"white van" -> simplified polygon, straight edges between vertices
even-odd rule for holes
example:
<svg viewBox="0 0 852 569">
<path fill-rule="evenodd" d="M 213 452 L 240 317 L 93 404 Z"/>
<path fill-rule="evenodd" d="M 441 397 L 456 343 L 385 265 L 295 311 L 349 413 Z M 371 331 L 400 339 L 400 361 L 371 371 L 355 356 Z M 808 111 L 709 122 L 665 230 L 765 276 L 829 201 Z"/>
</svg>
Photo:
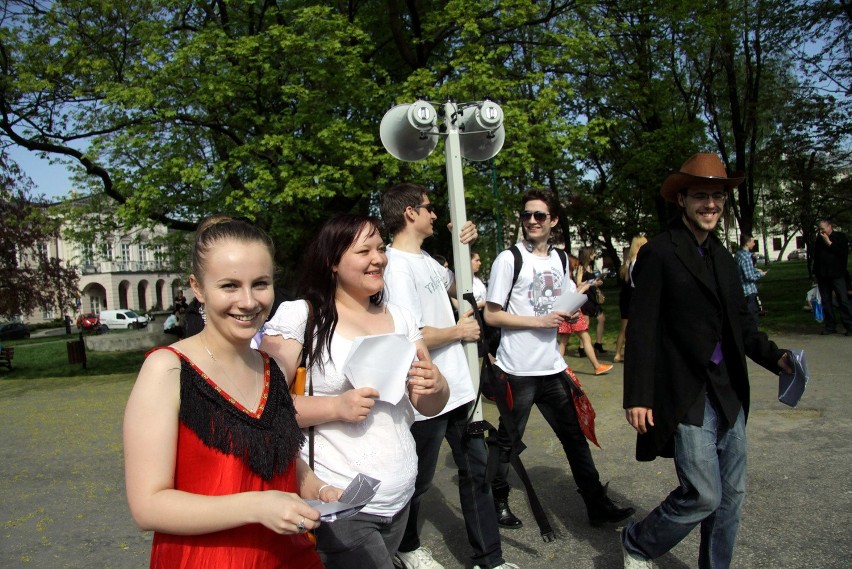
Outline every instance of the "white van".
<svg viewBox="0 0 852 569">
<path fill-rule="evenodd" d="M 112 328 L 117 329 L 133 329 L 146 327 L 148 323 L 148 319 L 145 315 L 140 315 L 133 311 L 128 309 L 122 309 L 118 310 L 102 310 L 100 313 L 100 324 L 108 329 Z"/>
</svg>

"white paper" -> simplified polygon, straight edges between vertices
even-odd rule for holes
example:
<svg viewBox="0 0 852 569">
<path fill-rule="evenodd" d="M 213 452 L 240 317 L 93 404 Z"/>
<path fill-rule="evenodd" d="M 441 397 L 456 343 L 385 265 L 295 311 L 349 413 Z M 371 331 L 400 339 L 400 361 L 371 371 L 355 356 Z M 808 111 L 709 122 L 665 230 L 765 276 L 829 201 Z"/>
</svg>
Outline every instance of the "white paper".
<svg viewBox="0 0 852 569">
<path fill-rule="evenodd" d="M 373 499 L 381 482 L 359 472 L 346 488 L 338 501 L 326 503 L 319 500 L 309 500 L 305 502 L 321 513 L 320 521 L 328 523 L 354 515 Z"/>
<path fill-rule="evenodd" d="M 355 388 L 372 387 L 379 391 L 378 399 L 395 405 L 402 399 L 407 385 L 408 373 L 416 353 L 415 345 L 403 334 L 385 334 L 359 337 L 355 339 L 343 367 L 343 373 Z"/>
<path fill-rule="evenodd" d="M 569 314 L 575 313 L 589 298 L 584 294 L 573 292 L 564 292 L 554 301 L 553 310 L 563 311 Z"/>
</svg>

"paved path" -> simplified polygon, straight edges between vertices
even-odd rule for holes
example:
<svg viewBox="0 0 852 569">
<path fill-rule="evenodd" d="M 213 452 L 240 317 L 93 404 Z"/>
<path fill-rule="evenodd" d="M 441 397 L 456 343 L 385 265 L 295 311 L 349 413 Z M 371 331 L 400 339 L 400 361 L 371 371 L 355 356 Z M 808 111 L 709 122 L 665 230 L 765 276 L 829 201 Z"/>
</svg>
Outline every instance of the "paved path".
<svg viewBox="0 0 852 569">
<path fill-rule="evenodd" d="M 130 518 L 124 498 L 121 450 L 121 417 L 132 380 L 109 377 L 58 381 L 55 385 L 0 378 L 0 568 L 146 568 L 151 536 L 137 531 Z M 777 379 L 758 367 L 752 368 L 752 413 L 748 427 L 750 451 L 749 488 L 734 564 L 735 568 L 844 568 L 852 566 L 849 542 L 852 506 L 850 463 L 852 393 L 848 387 L 852 365 L 852 338 L 809 336 L 779 338 L 782 347 L 805 347 L 813 377 L 800 407 L 793 410 L 777 402 Z M 559 444 L 536 410 L 531 417 L 525 441 L 530 448 L 522 455 L 559 538 L 551 543 L 542 542 L 521 490 L 511 494 L 513 508 L 526 522 L 524 529 L 502 531 L 504 555 L 525 569 L 548 568 L 604 569 L 622 566 L 616 527 L 590 528 Z M 588 362 L 572 356 L 569 360 L 587 389 L 598 413 L 597 431 L 604 450 L 592 449 L 603 479 L 611 481 L 611 495 L 645 513 L 659 502 L 676 482 L 669 459 L 640 464 L 633 459 L 634 434 L 625 422 L 621 408 L 621 366 L 604 378 L 590 376 Z M 445 446 L 433 489 L 426 496 L 423 542 L 448 569 L 468 567 L 468 550 L 450 455 Z M 697 566 L 697 537 L 694 533 L 657 564 L 664 569 L 687 569 Z M 486 405 L 486 418 L 495 421 L 495 408 Z"/>
</svg>

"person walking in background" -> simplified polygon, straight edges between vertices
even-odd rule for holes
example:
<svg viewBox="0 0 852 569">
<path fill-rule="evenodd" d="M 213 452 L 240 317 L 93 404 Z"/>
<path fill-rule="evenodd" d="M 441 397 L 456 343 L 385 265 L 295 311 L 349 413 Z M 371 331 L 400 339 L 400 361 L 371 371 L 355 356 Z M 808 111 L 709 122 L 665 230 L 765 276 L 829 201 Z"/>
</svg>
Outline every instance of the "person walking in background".
<svg viewBox="0 0 852 569">
<path fill-rule="evenodd" d="M 634 512 L 634 508 L 619 508 L 607 495 L 607 487 L 602 485 L 585 436 L 580 427 L 574 405 L 563 375 L 567 366 L 556 345 L 556 331 L 563 320 L 578 316 L 553 309 L 554 302 L 562 293 L 576 291 L 558 252 L 550 244 L 552 231 L 558 225 L 560 213 L 559 202 L 553 193 L 535 189 L 526 192 L 522 198 L 520 218 L 525 238 L 514 247 L 521 253 L 522 265 L 515 281 L 515 254 L 510 250 L 501 251 L 493 263 L 489 284 L 485 316 L 488 324 L 503 329 L 494 366 L 501 383 L 506 382 L 512 397 L 510 416 L 518 437 L 522 439 L 533 405 L 537 406 L 563 446 L 574 480 L 585 503 L 589 520 L 593 525 L 624 520 Z M 520 527 L 522 522 L 510 511 L 508 499 L 510 490 L 508 474 L 512 440 L 502 419 L 498 429 L 499 460 L 492 487 L 501 527 Z"/>
<path fill-rule="evenodd" d="M 619 298 L 619 308 L 621 320 L 621 324 L 615 347 L 614 362 L 623 362 L 626 331 L 628 322 L 629 308 L 633 290 L 632 273 L 639 250 L 647 242 L 647 238 L 643 234 L 633 238 L 622 265 L 619 270 L 619 279 L 621 284 Z"/>
<path fill-rule="evenodd" d="M 728 175 L 718 155 L 701 153 L 691 157 L 662 183 L 661 196 L 679 206 L 679 215 L 666 230 L 641 248 L 633 272 L 634 288 L 628 321 L 623 404 L 628 423 L 637 431 L 636 459 L 647 462 L 660 457 L 673 457 L 679 485 L 640 522 L 629 522 L 621 532 L 625 569 L 653 568 L 652 560 L 664 555 L 700 524 L 700 548 L 697 565 L 701 569 L 724 569 L 730 566 L 746 488 L 747 453 L 745 423 L 749 408 L 749 386 L 746 356 L 776 374 L 782 369 L 793 372 L 787 355 L 758 330 L 744 299 L 735 261 L 715 233 L 731 188 L 738 186 L 743 177 Z"/>
<path fill-rule="evenodd" d="M 596 341 L 593 345 L 596 353 L 607 353 L 602 344 L 606 318 L 600 300 L 602 296 L 600 292 L 603 282 L 594 269 L 594 263 L 596 252 L 594 247 L 586 246 L 580 249 L 578 255 L 579 263 L 574 276 L 574 281 L 578 286 L 585 282 L 590 285 L 586 291 L 589 300 L 583 307 L 583 312 L 587 317 L 596 317 Z"/>
<path fill-rule="evenodd" d="M 580 342 L 579 351 L 579 357 L 585 355 L 592 365 L 595 375 L 602 375 L 608 373 L 614 367 L 610 364 L 601 364 L 597 358 L 589 332 L 589 319 L 581 312 L 578 316 L 564 319 L 557 330 L 558 349 L 561 356 L 565 356 L 569 339 L 572 334 L 577 334 Z M 578 257 L 569 254 L 569 274 L 575 274 L 579 262 Z M 584 294 L 590 286 L 588 282 L 575 283 L 577 293 Z"/>
<path fill-rule="evenodd" d="M 834 230 L 830 220 L 821 220 L 818 225 L 819 234 L 815 240 L 813 270 L 822 300 L 824 318 L 823 322 L 824 326 L 823 335 L 833 334 L 837 332 L 837 319 L 835 311 L 833 298 L 836 298 L 846 336 L 852 335 L 852 306 L 849 299 L 845 280 L 849 250 L 848 240 L 845 234 Z"/>
<path fill-rule="evenodd" d="M 740 246 L 736 253 L 736 260 L 747 306 L 752 313 L 756 323 L 759 323 L 760 309 L 760 304 L 758 300 L 758 292 L 756 284 L 759 279 L 766 275 L 766 271 L 760 270 L 755 267 L 754 259 L 751 252 L 757 243 L 752 235 L 745 234 L 741 237 Z"/>
<path fill-rule="evenodd" d="M 377 218 L 353 215 L 338 215 L 324 224 L 305 253 L 298 296 L 304 300 L 282 302 L 275 314 L 266 324 L 261 347 L 275 357 L 291 379 L 300 363 L 307 330 L 312 330 L 307 357 L 308 378 L 314 396 L 295 396 L 299 422 L 302 427 L 314 426 L 314 464 L 319 475 L 330 484 L 345 485 L 360 472 L 382 482 L 373 498 L 357 515 L 320 526 L 316 533 L 318 551 L 327 569 L 392 568 L 394 555 L 403 535 L 417 472 L 414 441 L 409 430 L 416 411 L 431 417 L 442 410 L 449 396 L 448 384 L 434 363 L 409 310 L 384 301 L 384 274 L 387 258 Z M 417 356 L 408 373 L 406 393 L 396 404 L 377 399 L 381 394 L 372 387 L 354 388 L 342 369 L 356 337 L 400 333 L 416 346 Z M 302 458 L 309 459 L 310 445 L 302 450 Z"/>
<path fill-rule="evenodd" d="M 319 527 L 320 514 L 303 499 L 337 500 L 341 492 L 318 478 L 298 455 L 303 439 L 283 374 L 276 363 L 250 347 L 251 339 L 265 320 L 272 302 L 273 244 L 267 235 L 248 223 L 216 215 L 201 223 L 196 235 L 190 282 L 196 297 L 206 308 L 208 323 L 201 334 L 149 352 L 130 395 L 124 418 L 124 448 L 127 497 L 133 519 L 142 530 L 154 530 L 150 567 L 217 568 L 273 567 L 322 569 L 321 561 L 305 532 Z"/>
<path fill-rule="evenodd" d="M 449 445 L 458 471 L 459 500 L 469 543 L 473 551 L 471 561 L 475 568 L 517 569 L 516 565 L 506 562 L 502 556 L 502 545 L 490 488 L 486 480 L 487 450 L 482 434 L 468 433 L 469 420 L 476 396 L 462 342 L 479 340 L 480 330 L 471 308 L 464 310 L 458 321 L 454 318 L 448 298 L 457 296 L 453 274 L 421 249 L 423 242 L 433 235 L 436 217 L 425 186 L 403 182 L 387 190 L 382 197 L 380 207 L 386 229 L 393 239 L 389 249 L 385 291 L 390 301 L 406 306 L 411 310 L 436 363 L 444 373 L 450 386 L 451 396 L 448 405 L 433 418 L 418 416 L 411 430 L 417 449 L 417 475 L 408 523 L 396 560 L 397 565 L 405 569 L 443 569 L 441 565 L 421 543 L 419 535 L 420 507 L 424 495 L 431 485 L 438 462 L 440 447 L 445 439 Z M 476 228 L 467 221 L 460 231 L 461 242 L 466 243 L 476 239 Z"/>
</svg>

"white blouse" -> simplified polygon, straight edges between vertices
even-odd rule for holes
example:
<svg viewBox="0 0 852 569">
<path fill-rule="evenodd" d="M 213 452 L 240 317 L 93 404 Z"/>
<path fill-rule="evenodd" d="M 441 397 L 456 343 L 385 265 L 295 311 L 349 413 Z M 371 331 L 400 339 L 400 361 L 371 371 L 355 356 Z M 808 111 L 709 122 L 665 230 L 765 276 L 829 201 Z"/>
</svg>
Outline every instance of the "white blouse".
<svg viewBox="0 0 852 569">
<path fill-rule="evenodd" d="M 392 516 L 401 511 L 412 497 L 417 470 L 417 456 L 410 428 L 414 420 L 414 411 L 407 394 L 395 405 L 378 400 L 366 420 L 356 423 L 341 421 L 327 422 L 314 427 L 314 470 L 319 478 L 336 487 L 345 488 L 356 474 L 362 473 L 381 481 L 377 494 L 361 512 L 383 516 Z M 348 339 L 336 333 L 332 338 L 330 354 L 323 353 L 324 371 L 320 371 L 318 362 L 308 371 L 308 381 L 312 381 L 314 396 L 335 396 L 354 388 L 341 371 L 354 339 Z M 308 311 L 304 300 L 281 303 L 275 314 L 265 325 L 263 333 L 272 336 L 276 335 L 303 343 Z M 393 318 L 396 333 L 405 334 L 413 343 L 423 337 L 411 314 L 405 309 L 389 303 L 387 308 Z M 308 443 L 301 450 L 302 459 L 308 462 Z"/>
</svg>

